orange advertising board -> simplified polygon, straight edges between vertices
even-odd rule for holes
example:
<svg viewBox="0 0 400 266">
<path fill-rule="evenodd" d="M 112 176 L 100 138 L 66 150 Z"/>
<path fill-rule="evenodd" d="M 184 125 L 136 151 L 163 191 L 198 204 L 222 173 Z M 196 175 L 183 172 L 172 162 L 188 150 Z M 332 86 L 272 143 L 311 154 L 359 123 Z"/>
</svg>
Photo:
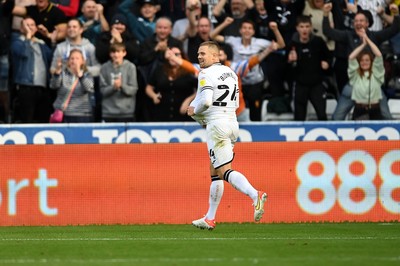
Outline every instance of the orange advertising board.
<svg viewBox="0 0 400 266">
<path fill-rule="evenodd" d="M 206 144 L 202 143 L 172 144 L 135 144 L 105 145 L 97 144 L 81 145 L 8 145 L 0 147 L 0 226 L 22 225 L 137 224 L 159 223 L 176 224 L 187 224 L 207 213 L 210 178 Z M 264 223 L 281 222 L 360 221 L 398 221 L 400 217 L 400 144 L 395 141 L 356 141 L 346 142 L 236 143 L 234 169 L 242 172 L 257 189 L 265 190 L 269 195 L 263 220 Z M 217 213 L 217 222 L 252 222 L 253 210 L 251 199 L 225 183 L 225 192 Z"/>
</svg>

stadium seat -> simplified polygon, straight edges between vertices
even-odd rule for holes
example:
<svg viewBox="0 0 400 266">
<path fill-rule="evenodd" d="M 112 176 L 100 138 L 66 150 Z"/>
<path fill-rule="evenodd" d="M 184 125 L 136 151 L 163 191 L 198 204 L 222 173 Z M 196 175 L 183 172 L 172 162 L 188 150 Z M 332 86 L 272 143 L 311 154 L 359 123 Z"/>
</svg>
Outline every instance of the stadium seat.
<svg viewBox="0 0 400 266">
<path fill-rule="evenodd" d="M 267 108 L 268 103 L 268 99 L 264 99 L 262 103 L 261 110 L 261 121 L 293 121 L 293 113 L 284 113 L 280 114 L 274 113 L 268 113 Z"/>
<path fill-rule="evenodd" d="M 400 118 L 400 99 L 389 99 L 388 101 L 389 109 L 393 117 L 393 119 L 399 120 Z"/>
</svg>

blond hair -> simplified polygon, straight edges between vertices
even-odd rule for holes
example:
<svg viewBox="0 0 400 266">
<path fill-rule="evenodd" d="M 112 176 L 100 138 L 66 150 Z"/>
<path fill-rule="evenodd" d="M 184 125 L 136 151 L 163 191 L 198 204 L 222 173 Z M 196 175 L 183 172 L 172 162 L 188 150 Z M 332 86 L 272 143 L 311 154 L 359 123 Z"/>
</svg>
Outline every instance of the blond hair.
<svg viewBox="0 0 400 266">
<path fill-rule="evenodd" d="M 221 49 L 219 44 L 215 41 L 206 41 L 202 43 L 201 42 L 200 47 L 205 46 L 206 46 L 211 50 L 212 50 L 218 54 L 220 50 Z"/>
</svg>

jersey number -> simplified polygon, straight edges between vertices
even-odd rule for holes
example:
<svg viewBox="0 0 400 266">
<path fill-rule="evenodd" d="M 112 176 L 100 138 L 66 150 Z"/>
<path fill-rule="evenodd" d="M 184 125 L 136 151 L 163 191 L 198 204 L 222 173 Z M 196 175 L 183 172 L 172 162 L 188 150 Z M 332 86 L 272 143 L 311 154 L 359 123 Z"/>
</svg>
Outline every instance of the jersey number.
<svg viewBox="0 0 400 266">
<path fill-rule="evenodd" d="M 219 85 L 217 88 L 221 90 L 225 90 L 225 91 L 219 98 L 218 97 L 214 103 L 213 101 L 213 106 L 227 106 L 227 101 L 225 100 L 229 95 L 229 87 L 226 85 Z M 236 101 L 236 92 L 237 90 L 236 85 L 235 83 L 235 87 L 233 91 L 232 90 L 232 94 L 230 97 L 230 101 Z"/>
</svg>

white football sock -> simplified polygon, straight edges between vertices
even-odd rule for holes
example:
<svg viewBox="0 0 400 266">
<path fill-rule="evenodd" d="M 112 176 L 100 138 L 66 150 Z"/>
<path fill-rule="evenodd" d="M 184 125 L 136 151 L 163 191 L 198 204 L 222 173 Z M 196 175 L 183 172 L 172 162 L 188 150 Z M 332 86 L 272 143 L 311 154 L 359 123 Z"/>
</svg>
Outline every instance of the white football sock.
<svg viewBox="0 0 400 266">
<path fill-rule="evenodd" d="M 229 172 L 227 177 L 229 182 L 234 188 L 243 193 L 247 195 L 252 199 L 254 203 L 256 203 L 258 198 L 258 191 L 252 186 L 244 175 L 237 171 L 233 170 Z"/>
<path fill-rule="evenodd" d="M 207 219 L 211 220 L 215 219 L 216 213 L 224 191 L 224 181 L 222 180 L 215 180 L 217 181 L 212 181 L 210 185 L 209 204 L 209 208 L 207 213 L 206 216 Z"/>
</svg>

